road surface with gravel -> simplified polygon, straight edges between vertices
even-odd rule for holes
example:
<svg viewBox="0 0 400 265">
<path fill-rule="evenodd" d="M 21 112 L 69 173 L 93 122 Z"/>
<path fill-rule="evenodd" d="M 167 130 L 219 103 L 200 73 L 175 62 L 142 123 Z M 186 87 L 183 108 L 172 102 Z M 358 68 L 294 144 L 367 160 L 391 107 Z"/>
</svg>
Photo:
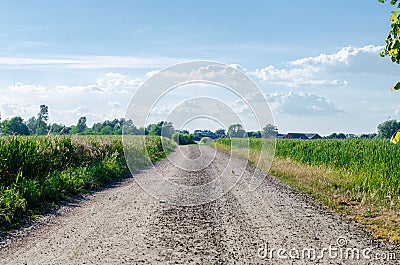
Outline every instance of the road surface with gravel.
<svg viewBox="0 0 400 265">
<path fill-rule="evenodd" d="M 34 227 L 22 229 L 17 235 L 3 242 L 0 251 L 0 264 L 308 264 L 312 263 L 325 264 L 398 264 L 398 260 L 393 260 L 395 254 L 400 261 L 400 255 L 393 246 L 373 239 L 357 225 L 330 212 L 307 196 L 297 193 L 273 178 L 266 176 L 264 182 L 254 191 L 249 191 L 248 183 L 253 173 L 263 174 L 242 160 L 233 158 L 210 147 L 209 146 L 181 146 L 180 150 L 171 154 L 170 158 L 157 163 L 154 168 L 144 170 L 116 186 L 85 197 L 81 202 L 62 208 L 59 213 L 41 217 L 44 221 Z M 192 206 L 180 206 L 156 199 L 143 190 L 135 179 L 150 179 L 157 172 L 161 173 L 172 181 L 191 186 L 201 185 L 216 178 L 225 170 L 230 159 L 236 169 L 230 169 L 230 173 L 239 172 L 245 167 L 243 176 L 237 184 L 221 198 L 204 204 Z M 185 170 L 171 161 L 187 161 L 183 163 L 199 163 L 200 152 L 204 154 L 210 153 L 214 158 L 212 162 L 198 170 Z M 184 156 L 184 160 L 178 158 Z"/>
</svg>

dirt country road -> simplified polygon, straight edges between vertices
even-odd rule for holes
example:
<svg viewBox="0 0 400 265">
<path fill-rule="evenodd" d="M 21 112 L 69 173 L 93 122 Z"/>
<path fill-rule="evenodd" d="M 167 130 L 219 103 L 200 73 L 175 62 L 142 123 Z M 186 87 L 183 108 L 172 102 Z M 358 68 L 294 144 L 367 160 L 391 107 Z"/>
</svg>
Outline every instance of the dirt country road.
<svg viewBox="0 0 400 265">
<path fill-rule="evenodd" d="M 399 264 L 400 254 L 391 246 L 374 240 L 354 224 L 328 212 L 308 197 L 295 192 L 275 179 L 267 177 L 259 188 L 252 192 L 249 191 L 248 182 L 255 169 L 241 160 L 232 158 L 233 164 L 238 169 L 229 169 L 230 173 L 240 172 L 240 167 L 246 167 L 243 177 L 235 187 L 218 200 L 195 206 L 178 206 L 153 198 L 138 185 L 135 179 L 151 179 L 156 170 L 174 182 L 192 186 L 201 185 L 217 177 L 226 168 L 230 157 L 209 147 L 185 146 L 181 150 L 170 155 L 170 160 L 166 159 L 156 164 L 155 168 L 144 170 L 116 187 L 104 190 L 89 196 L 77 205 L 66 207 L 61 214 L 50 216 L 45 223 L 34 228 L 26 235 L 3 242 L 3 246 L 0 250 L 0 264 Z M 185 170 L 169 161 L 182 161 L 199 163 L 200 152 L 214 157 L 214 161 L 198 170 Z"/>
</svg>

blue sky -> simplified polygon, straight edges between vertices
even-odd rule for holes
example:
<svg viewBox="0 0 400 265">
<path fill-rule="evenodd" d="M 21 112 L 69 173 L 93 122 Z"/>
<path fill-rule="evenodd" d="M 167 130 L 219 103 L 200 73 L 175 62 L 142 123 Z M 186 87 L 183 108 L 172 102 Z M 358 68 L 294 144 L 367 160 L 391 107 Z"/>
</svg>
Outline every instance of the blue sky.
<svg viewBox="0 0 400 265">
<path fill-rule="evenodd" d="M 399 78 L 400 66 L 391 63 L 388 58 L 380 59 L 379 54 L 390 26 L 389 17 L 392 6 L 379 4 L 377 0 L 329 1 L 253 1 L 249 3 L 233 1 L 2 1 L 0 11 L 0 109 L 3 119 L 18 115 L 27 118 L 37 113 L 41 103 L 49 106 L 51 122 L 59 122 L 69 125 L 75 123 L 80 116 L 86 116 L 89 123 L 123 116 L 135 89 L 153 72 L 173 64 L 190 60 L 211 60 L 233 65 L 246 73 L 259 85 L 269 102 L 279 129 L 283 132 L 296 131 L 326 134 L 333 132 L 364 133 L 376 131 L 376 126 L 390 117 L 400 119 L 400 93 L 388 91 Z M 171 106 L 164 105 L 159 108 L 166 109 Z"/>
</svg>

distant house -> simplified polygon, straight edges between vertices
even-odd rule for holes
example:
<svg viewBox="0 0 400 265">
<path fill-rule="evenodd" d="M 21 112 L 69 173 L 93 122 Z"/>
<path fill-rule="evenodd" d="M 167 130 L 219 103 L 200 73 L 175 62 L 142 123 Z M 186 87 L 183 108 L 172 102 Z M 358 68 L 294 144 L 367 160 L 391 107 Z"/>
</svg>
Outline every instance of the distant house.
<svg viewBox="0 0 400 265">
<path fill-rule="evenodd" d="M 353 134 L 346 134 L 346 136 L 345 134 L 346 138 L 350 139 L 357 138 L 357 135 Z M 373 138 L 373 137 L 374 136 L 370 137 Z"/>
<path fill-rule="evenodd" d="M 306 134 L 302 133 L 289 133 L 283 138 L 288 139 L 305 139 L 303 140 L 309 139 Z"/>
<path fill-rule="evenodd" d="M 224 134 L 217 134 L 208 130 L 195 130 L 194 133 L 194 139 L 195 141 L 199 141 L 202 139 L 200 138 L 207 137 L 212 139 L 216 139 L 226 137 L 226 135 Z"/>
<path fill-rule="evenodd" d="M 276 137 L 276 139 L 284 139 L 285 137 L 285 135 L 283 134 L 277 134 Z"/>
<path fill-rule="evenodd" d="M 310 133 L 305 135 L 309 138 L 307 139 L 313 140 L 318 139 L 322 139 L 322 137 L 318 134 L 314 133 Z"/>
<path fill-rule="evenodd" d="M 309 140 L 322 139 L 322 138 L 319 134 L 315 133 L 289 133 L 284 136 L 285 139 L 298 139 Z"/>
</svg>

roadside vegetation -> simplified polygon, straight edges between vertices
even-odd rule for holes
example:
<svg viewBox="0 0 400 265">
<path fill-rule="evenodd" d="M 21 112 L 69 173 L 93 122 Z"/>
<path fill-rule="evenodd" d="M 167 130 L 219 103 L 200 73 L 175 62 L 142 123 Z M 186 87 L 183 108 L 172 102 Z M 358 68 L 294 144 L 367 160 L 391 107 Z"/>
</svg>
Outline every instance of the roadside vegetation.
<svg viewBox="0 0 400 265">
<path fill-rule="evenodd" d="M 353 219 L 364 225 L 377 237 L 385 238 L 396 243 L 400 243 L 400 188 L 399 184 L 400 174 L 400 165 L 399 160 L 400 146 L 391 144 L 388 140 L 378 139 L 348 139 L 346 140 L 277 140 L 275 157 L 271 168 L 270 173 L 290 186 L 315 198 L 332 209 Z M 249 138 L 242 141 L 249 141 L 249 161 L 254 164 L 258 161 L 261 146 L 270 140 Z M 234 151 L 245 147 L 238 140 L 232 141 L 228 138 L 216 140 L 216 146 L 221 150 L 227 152 L 231 151 L 231 142 Z M 258 166 L 262 169 L 267 170 L 261 162 Z M 240 154 L 240 152 L 232 152 L 234 154 Z"/>
<path fill-rule="evenodd" d="M 194 139 L 194 135 L 189 133 L 183 133 L 177 132 L 172 135 L 172 138 L 177 144 L 182 145 L 194 144 L 195 143 Z"/>
<path fill-rule="evenodd" d="M 4 231 L 17 226 L 24 220 L 39 213 L 45 208 L 55 203 L 75 195 L 85 193 L 104 186 L 129 175 L 129 171 L 124 156 L 124 149 L 121 137 L 117 136 L 6 136 L 0 138 L 0 230 Z M 124 141 L 125 146 L 130 152 L 134 151 L 138 162 L 134 164 L 137 169 L 143 168 L 152 161 L 157 161 L 165 157 L 167 152 L 171 152 L 176 145 L 169 139 L 153 136 L 142 137 L 128 136 L 130 141 Z M 145 146 L 142 141 L 146 141 Z"/>
</svg>

